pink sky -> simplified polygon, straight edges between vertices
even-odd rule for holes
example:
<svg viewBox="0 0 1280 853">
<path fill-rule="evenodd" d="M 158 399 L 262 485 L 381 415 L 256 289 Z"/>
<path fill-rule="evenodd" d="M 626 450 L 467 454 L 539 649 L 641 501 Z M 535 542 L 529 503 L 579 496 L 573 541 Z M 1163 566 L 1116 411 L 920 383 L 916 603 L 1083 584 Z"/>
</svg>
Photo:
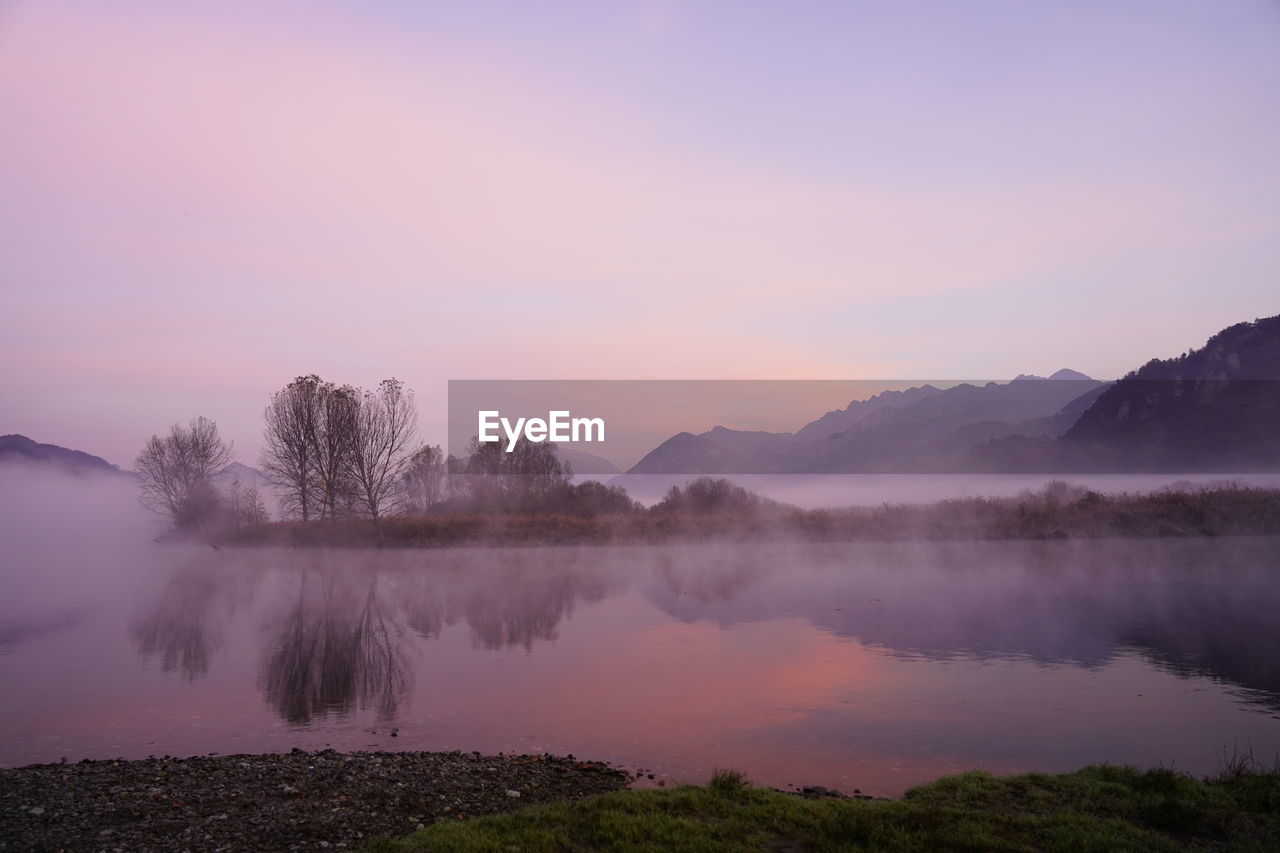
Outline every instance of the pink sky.
<svg viewBox="0 0 1280 853">
<path fill-rule="evenodd" d="M 766 3 L 332 4 L 18 3 L 0 5 L 0 430 L 87 450 L 126 467 L 147 436 L 200 413 L 218 421 L 245 463 L 256 463 L 261 411 L 270 393 L 301 372 L 368 386 L 394 374 L 418 390 L 426 439 L 443 442 L 445 382 L 451 378 L 1003 378 L 1067 366 L 1106 378 L 1197 345 L 1224 325 L 1279 312 L 1280 200 L 1280 9 L 1270 2 L 1065 4 Z"/>
</svg>

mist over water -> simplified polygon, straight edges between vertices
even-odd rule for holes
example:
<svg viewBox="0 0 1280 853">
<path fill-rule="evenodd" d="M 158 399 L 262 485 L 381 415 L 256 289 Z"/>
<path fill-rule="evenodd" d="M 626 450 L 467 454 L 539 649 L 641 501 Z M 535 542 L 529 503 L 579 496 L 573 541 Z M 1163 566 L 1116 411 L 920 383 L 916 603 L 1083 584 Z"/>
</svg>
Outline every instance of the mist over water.
<svg viewBox="0 0 1280 853">
<path fill-rule="evenodd" d="M 5 554 L 0 572 L 0 679 L 9 698 L 0 708 L 0 763 L 321 748 L 563 752 L 645 768 L 660 778 L 704 780 L 713 767 L 735 767 L 764 784 L 822 784 L 886 795 L 964 768 L 1066 770 L 1099 761 L 1170 765 L 1201 774 L 1216 771 L 1223 749 L 1251 747 L 1263 759 L 1280 750 L 1280 624 L 1280 543 L 1273 538 L 933 543 L 803 543 L 415 550 L 244 548 L 154 544 L 157 525 L 138 508 L 130 477 L 89 479 L 7 468 L 0 472 L 0 522 Z"/>
<path fill-rule="evenodd" d="M 922 504 L 945 500 L 981 497 L 1010 497 L 1043 489 L 1050 482 L 1063 481 L 1107 495 L 1147 493 L 1173 486 L 1219 484 L 1227 482 L 1259 488 L 1280 488 L 1280 474 L 1233 474 L 1228 475 L 1202 474 L 838 474 L 796 475 L 789 474 L 724 475 L 725 479 L 766 497 L 804 509 L 895 504 Z M 583 476 L 576 480 L 600 479 L 625 488 L 632 497 L 647 505 L 658 502 L 672 486 L 683 486 L 701 475 L 664 475 L 629 474 L 616 477 Z"/>
<path fill-rule="evenodd" d="M 130 476 L 89 473 L 70 474 L 57 469 L 14 463 L 0 463 L 0 642 L 0 652 L 26 635 L 88 619 L 96 607 L 119 592 L 121 577 L 133 574 L 138 564 L 154 560 L 152 540 L 164 527 L 138 505 L 136 484 Z"/>
</svg>

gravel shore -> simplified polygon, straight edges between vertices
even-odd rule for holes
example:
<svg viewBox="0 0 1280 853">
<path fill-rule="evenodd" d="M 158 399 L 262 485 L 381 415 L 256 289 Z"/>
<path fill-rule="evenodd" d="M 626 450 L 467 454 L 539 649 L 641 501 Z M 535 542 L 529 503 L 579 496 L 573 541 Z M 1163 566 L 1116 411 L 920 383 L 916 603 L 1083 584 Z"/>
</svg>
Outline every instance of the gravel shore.
<svg viewBox="0 0 1280 853">
<path fill-rule="evenodd" d="M 476 753 L 380 752 L 358 753 L 292 751 L 286 754 L 92 761 L 0 769 L 0 851 L 290 851 L 357 848 L 374 835 L 402 835 L 435 821 L 508 811 L 530 804 L 599 794 L 625 787 L 630 775 L 603 764 L 550 755 L 489 756 Z"/>
</svg>

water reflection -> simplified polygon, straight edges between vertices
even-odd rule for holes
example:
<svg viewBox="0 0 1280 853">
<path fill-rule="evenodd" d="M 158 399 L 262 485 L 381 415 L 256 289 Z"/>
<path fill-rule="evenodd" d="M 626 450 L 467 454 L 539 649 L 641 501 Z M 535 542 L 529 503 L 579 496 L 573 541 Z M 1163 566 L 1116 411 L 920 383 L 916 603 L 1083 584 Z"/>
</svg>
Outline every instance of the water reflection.
<svg viewBox="0 0 1280 853">
<path fill-rule="evenodd" d="M 522 554 L 508 566 L 472 574 L 445 617 L 447 625 L 462 618 L 470 628 L 473 645 L 487 649 L 518 647 L 531 652 L 536 643 L 556 641 L 560 624 L 571 615 L 577 602 L 591 603 L 601 601 L 611 592 L 621 589 L 621 584 L 609 580 L 590 567 L 572 566 L 539 572 L 536 558 L 533 565 L 525 564 Z"/>
<path fill-rule="evenodd" d="M 153 602 L 130 626 L 130 636 L 143 663 L 159 658 L 162 672 L 179 672 L 189 681 L 207 676 L 237 610 L 259 604 L 258 628 L 264 635 L 258 684 L 271 708 L 286 722 L 302 726 L 320 717 L 370 710 L 382 721 L 395 719 L 414 682 L 408 635 L 434 641 L 449 627 L 463 622 L 470 630 L 472 648 L 495 650 L 516 646 L 530 652 L 538 642 L 555 642 L 560 624 L 571 615 L 577 602 L 599 602 L 623 586 L 592 569 L 586 552 L 560 552 L 562 564 L 548 571 L 536 551 L 410 553 L 284 550 L 204 555 L 172 573 Z"/>
<path fill-rule="evenodd" d="M 738 563 L 708 563 L 697 569 L 666 566 L 646 591 L 672 617 L 689 623 L 709 619 L 726 628 L 745 622 L 800 617 L 832 634 L 882 648 L 895 655 L 938 660 L 1024 658 L 1046 664 L 1069 663 L 1092 669 L 1135 649 L 1154 664 L 1176 674 L 1206 676 L 1234 683 L 1253 692 L 1253 699 L 1280 709 L 1280 622 L 1280 540 L 1264 537 L 1232 540 L 1170 540 L 1020 543 L 949 543 L 926 545 L 815 546 L 803 549 L 804 582 L 791 582 L 784 567 L 795 558 L 784 550 L 743 553 Z M 775 561 L 772 571 L 763 570 L 761 561 Z"/>
<path fill-rule="evenodd" d="M 39 637 L 72 629 L 84 623 L 87 617 L 84 611 L 76 610 L 44 615 L 0 618 L 0 654 L 5 654 L 12 649 Z"/>
<path fill-rule="evenodd" d="M 403 626 L 395 619 L 395 610 L 380 587 L 378 574 L 345 572 L 336 565 L 310 565 L 295 571 L 265 629 L 267 634 L 260 684 L 270 705 L 288 723 L 307 724 L 316 716 L 347 713 L 354 708 L 374 710 L 380 720 L 393 718 L 410 685 L 410 670 L 405 658 Z"/>
<path fill-rule="evenodd" d="M 205 558 L 192 561 L 174 573 L 164 586 L 157 604 L 130 625 L 130 634 L 144 663 L 159 656 L 162 672 L 179 672 L 189 681 L 207 675 L 213 655 L 223 644 L 227 625 L 234 609 L 229 597 L 235 577 L 212 559 Z"/>
<path fill-rule="evenodd" d="M 1023 660 L 1096 669 L 1135 649 L 1153 664 L 1181 676 L 1206 676 L 1246 688 L 1253 703 L 1280 709 L 1280 621 L 1273 619 L 1280 606 L 1280 542 L 1265 539 L 1118 542 L 700 546 L 657 548 L 483 549 L 432 552 L 246 551 L 203 556 L 173 573 L 130 631 L 138 655 L 192 680 L 208 675 L 238 609 L 250 610 L 261 635 L 258 687 L 275 713 L 290 724 L 305 725 L 320 717 L 368 710 L 382 721 L 395 719 L 411 692 L 416 654 L 428 654 L 453 625 L 465 625 L 476 653 L 552 645 L 576 608 L 634 592 L 677 623 L 708 623 L 724 628 L 798 618 L 831 635 L 908 660 Z"/>
</svg>

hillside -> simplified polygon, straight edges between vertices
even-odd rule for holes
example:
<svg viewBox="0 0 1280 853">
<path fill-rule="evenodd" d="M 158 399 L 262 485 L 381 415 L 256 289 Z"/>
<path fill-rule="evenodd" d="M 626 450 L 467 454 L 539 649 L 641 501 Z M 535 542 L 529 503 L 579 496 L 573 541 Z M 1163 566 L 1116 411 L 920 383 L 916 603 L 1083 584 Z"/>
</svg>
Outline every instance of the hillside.
<svg viewBox="0 0 1280 853">
<path fill-rule="evenodd" d="M 50 444 L 39 443 L 21 434 L 0 435 L 0 462 L 53 467 L 74 473 L 98 473 L 125 474 L 118 467 L 97 456 L 81 451 Z"/>
<path fill-rule="evenodd" d="M 622 472 L 609 460 L 595 454 L 563 446 L 557 446 L 556 451 L 560 458 L 569 463 L 575 475 L 616 475 Z"/>
<path fill-rule="evenodd" d="M 1055 436 L 1061 422 L 1054 417 L 1093 391 L 1103 383 L 1087 379 L 1017 380 L 1007 383 L 963 384 L 932 395 L 902 409 L 887 408 L 859 422 L 845 432 L 814 444 L 811 460 L 800 470 L 804 473 L 943 473 L 952 471 L 969 450 L 977 444 L 1012 435 Z"/>
<path fill-rule="evenodd" d="M 1280 315 L 1229 327 L 1211 337 L 1204 346 L 1172 359 L 1154 359 L 1105 390 L 1062 437 L 1063 458 L 1073 467 L 1114 470 L 1247 471 L 1280 469 Z"/>
<path fill-rule="evenodd" d="M 1085 410 L 1102 384 L 1075 371 L 1063 370 L 1048 378 L 1024 376 L 1010 383 L 963 384 L 944 389 L 929 385 L 882 393 L 819 417 L 793 434 L 735 430 L 720 426 L 701 434 L 679 433 L 662 443 L 637 463 L 628 474 L 720 474 L 945 472 L 951 470 L 973 446 L 993 439 L 1018 434 L 1058 437 Z"/>
</svg>

